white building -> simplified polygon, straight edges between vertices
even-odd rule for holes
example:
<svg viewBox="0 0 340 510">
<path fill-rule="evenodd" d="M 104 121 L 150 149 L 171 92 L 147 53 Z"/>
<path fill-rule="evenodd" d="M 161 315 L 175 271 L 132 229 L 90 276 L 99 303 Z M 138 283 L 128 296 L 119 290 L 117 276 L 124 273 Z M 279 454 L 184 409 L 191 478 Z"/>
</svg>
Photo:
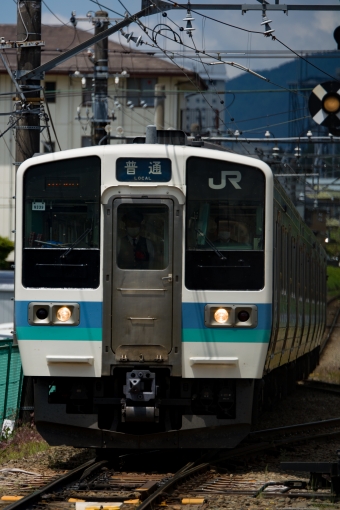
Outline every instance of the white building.
<svg viewBox="0 0 340 510">
<path fill-rule="evenodd" d="M 165 96 L 164 115 L 164 128 L 181 129 L 181 110 L 185 108 L 185 93 L 207 88 L 195 71 L 186 70 L 185 75 L 177 65 L 147 53 L 136 50 L 134 44 L 128 46 L 109 41 L 108 56 L 109 62 L 108 103 L 110 116 L 114 112 L 115 120 L 111 122 L 112 135 L 134 136 L 143 135 L 147 124 L 154 124 L 154 89 L 156 84 L 164 85 Z M 93 64 L 90 53 L 86 50 L 65 62 L 46 74 L 44 84 L 52 121 L 62 150 L 91 145 L 91 120 L 92 112 L 91 103 Z M 0 235 L 13 239 L 14 217 L 15 171 L 15 129 L 10 129 L 0 140 L 1 147 L 0 156 Z M 42 48 L 41 59 L 43 64 L 87 39 L 93 34 L 68 26 L 44 26 L 42 28 L 42 39 L 47 44 Z M 11 95 L 0 95 L 0 113 L 9 113 L 0 117 L 0 134 L 7 129 L 15 95 L 15 88 L 1 60 L 0 61 L 0 94 L 11 92 Z M 52 148 L 48 141 L 46 130 L 41 133 L 41 152 L 58 151 L 58 145 L 52 131 Z M 16 25 L 0 25 L 0 36 L 9 41 L 16 41 Z M 2 53 L 7 58 L 11 70 L 16 70 L 16 50 L 6 50 Z M 79 107 L 79 121 L 77 109 Z"/>
</svg>

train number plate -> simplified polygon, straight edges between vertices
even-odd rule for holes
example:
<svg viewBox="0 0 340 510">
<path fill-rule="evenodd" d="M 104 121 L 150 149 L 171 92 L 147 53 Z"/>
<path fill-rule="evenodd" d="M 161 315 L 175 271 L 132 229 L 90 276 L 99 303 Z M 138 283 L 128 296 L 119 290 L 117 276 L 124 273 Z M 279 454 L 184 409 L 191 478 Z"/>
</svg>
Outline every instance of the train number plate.
<svg viewBox="0 0 340 510">
<path fill-rule="evenodd" d="M 45 202 L 32 202 L 32 210 L 35 211 L 45 211 Z"/>
</svg>

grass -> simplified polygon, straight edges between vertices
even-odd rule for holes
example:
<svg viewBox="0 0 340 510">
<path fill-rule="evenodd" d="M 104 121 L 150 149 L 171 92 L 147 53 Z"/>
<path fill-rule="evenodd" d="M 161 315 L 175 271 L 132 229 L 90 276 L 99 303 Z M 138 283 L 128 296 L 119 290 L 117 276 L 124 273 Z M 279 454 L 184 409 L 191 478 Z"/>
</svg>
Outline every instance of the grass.
<svg viewBox="0 0 340 510">
<path fill-rule="evenodd" d="M 12 435 L 6 438 L 2 437 L 0 440 L 0 464 L 3 464 L 11 460 L 26 458 L 35 454 L 49 449 L 49 445 L 44 441 L 38 433 L 33 425 L 22 425 L 17 428 Z"/>
<path fill-rule="evenodd" d="M 328 295 L 333 296 L 334 296 L 340 293 L 340 269 L 339 267 L 331 266 L 327 266 L 327 274 L 328 278 L 327 283 L 327 287 Z"/>
</svg>

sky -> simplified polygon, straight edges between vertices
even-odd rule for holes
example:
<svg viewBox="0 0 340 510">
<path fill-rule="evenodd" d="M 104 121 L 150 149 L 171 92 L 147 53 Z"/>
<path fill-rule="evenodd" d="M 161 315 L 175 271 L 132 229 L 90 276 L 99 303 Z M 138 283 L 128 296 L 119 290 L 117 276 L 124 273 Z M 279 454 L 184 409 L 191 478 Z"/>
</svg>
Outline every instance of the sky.
<svg viewBox="0 0 340 510">
<path fill-rule="evenodd" d="M 193 42 L 198 50 L 203 50 L 215 56 L 217 51 L 230 53 L 222 56 L 224 60 L 237 62 L 253 70 L 263 70 L 276 67 L 289 60 L 277 58 L 277 52 L 286 49 L 277 41 L 273 41 L 271 37 L 265 37 L 261 34 L 253 34 L 224 25 L 216 21 L 207 19 L 196 13 L 192 14 L 195 19 L 192 23 L 195 29 L 192 41 L 185 32 L 179 32 L 179 26 L 185 26 L 183 19 L 186 14 L 185 10 L 175 12 L 171 10 L 166 18 L 158 14 L 140 20 L 152 30 L 160 23 L 167 23 L 176 33 L 181 35 L 183 43 L 193 48 Z M 315 50 L 333 50 L 337 47 L 332 33 L 340 23 L 340 12 L 304 11 L 290 11 L 288 15 L 281 12 L 268 11 L 267 16 L 272 21 L 271 28 L 275 30 L 274 35 L 292 49 L 308 52 Z M 119 18 L 127 8 L 131 14 L 141 10 L 141 0 L 105 0 L 103 4 L 94 0 L 42 0 L 42 23 L 49 24 L 69 23 L 71 12 L 75 11 L 77 17 L 86 17 L 87 12 L 107 8 L 117 11 L 118 15 L 108 10 L 110 17 Z M 248 30 L 263 32 L 261 11 L 250 11 L 243 15 L 239 10 L 198 10 L 198 12 L 232 25 Z M 0 23 L 5 24 L 16 24 L 16 0 L 1 0 L 2 7 Z M 340 0 L 280 0 L 280 3 L 291 5 L 340 5 Z M 157 40 L 158 45 L 163 49 L 181 52 L 181 46 L 161 36 Z M 232 78 L 244 72 L 228 66 L 209 66 L 216 74 L 217 68 L 223 74 L 225 68 L 228 78 Z M 214 4 L 231 4 L 239 3 L 257 4 L 256 0 L 212 0 Z M 255 51 L 262 50 L 268 52 L 264 58 L 254 58 L 248 54 L 248 50 Z M 180 60 L 181 64 L 191 68 L 196 65 L 191 54 L 191 59 Z M 92 25 L 87 21 L 78 23 L 78 28 L 91 31 Z M 128 28 L 137 36 L 143 33 L 135 23 Z M 203 0 L 195 0 L 195 4 L 205 4 Z M 144 34 L 143 39 L 152 44 L 149 38 Z M 210 58 L 203 60 L 208 63 L 216 60 Z M 150 50 L 150 46 L 142 46 L 142 49 Z M 117 40 L 117 36 L 113 36 L 112 40 Z M 134 43 L 130 43 L 131 47 L 135 47 Z M 322 69 L 322 59 L 319 65 Z"/>
</svg>

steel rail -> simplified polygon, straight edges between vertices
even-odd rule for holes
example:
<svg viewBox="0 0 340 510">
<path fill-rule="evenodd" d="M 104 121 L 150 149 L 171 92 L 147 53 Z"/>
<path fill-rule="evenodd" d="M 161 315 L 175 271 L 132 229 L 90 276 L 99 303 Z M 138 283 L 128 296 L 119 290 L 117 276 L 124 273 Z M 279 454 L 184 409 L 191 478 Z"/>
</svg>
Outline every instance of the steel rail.
<svg viewBox="0 0 340 510">
<path fill-rule="evenodd" d="M 327 420 L 322 420 L 314 422 L 308 422 L 300 424 L 292 425 L 284 427 L 280 427 L 271 429 L 264 429 L 257 431 L 250 432 L 249 437 L 255 437 L 263 435 L 267 437 L 272 434 L 282 436 L 283 431 L 284 432 L 290 433 L 294 432 L 298 432 L 305 429 L 312 429 L 332 427 L 340 426 L 340 417 Z"/>
<path fill-rule="evenodd" d="M 30 494 L 6 507 L 6 510 L 26 510 L 32 506 L 37 504 L 41 500 L 42 496 L 49 492 L 57 490 L 68 483 L 72 482 L 76 478 L 81 474 L 87 470 L 91 471 L 97 467 L 96 464 L 102 464 L 93 459 L 72 470 L 63 475 L 62 476 Z"/>
<path fill-rule="evenodd" d="M 248 445 L 241 447 L 237 448 L 229 453 L 223 455 L 219 458 L 210 463 L 212 467 L 216 466 L 220 463 L 225 461 L 241 457 L 246 455 L 255 454 L 265 450 L 278 448 L 292 443 L 303 442 L 303 441 L 319 439 L 326 437 L 328 438 L 332 436 L 340 436 L 340 430 L 337 431 L 333 432 L 326 431 L 322 433 L 311 435 L 303 435 L 288 437 L 284 439 L 280 440 L 274 440 L 266 442 L 259 443 L 254 445 Z"/>
<path fill-rule="evenodd" d="M 339 394 L 340 392 L 340 386 L 339 384 L 327 383 L 321 381 L 307 380 L 306 380 L 299 383 L 299 387 L 302 388 L 310 390 L 315 390 L 327 393 Z"/>
<path fill-rule="evenodd" d="M 163 485 L 157 489 L 154 493 L 147 497 L 135 510 L 144 510 L 152 508 L 152 505 L 157 498 L 158 498 L 170 488 L 177 483 L 182 480 L 198 472 L 210 468 L 210 463 L 204 463 L 194 467 L 190 467 L 195 463 L 189 463 L 176 472 L 174 476 L 170 479 Z"/>
<path fill-rule="evenodd" d="M 340 418 L 335 418 L 335 419 L 313 422 L 285 427 L 281 427 L 273 429 L 268 429 L 252 432 L 248 435 L 248 438 L 252 439 L 260 439 L 261 435 L 265 435 L 268 440 L 254 444 L 246 444 L 239 446 L 227 453 L 222 454 L 220 457 L 211 461 L 211 465 L 215 465 L 221 462 L 246 455 L 257 453 L 264 450 L 278 447 L 297 442 L 325 437 L 335 436 L 340 434 Z M 306 429 L 310 430 L 317 429 L 326 429 L 325 431 L 308 435 L 301 435 L 289 436 L 283 439 L 275 439 L 275 436 L 282 437 L 283 433 L 301 432 Z M 330 431 L 327 429 L 332 428 L 339 427 L 339 429 L 335 431 Z"/>
</svg>

